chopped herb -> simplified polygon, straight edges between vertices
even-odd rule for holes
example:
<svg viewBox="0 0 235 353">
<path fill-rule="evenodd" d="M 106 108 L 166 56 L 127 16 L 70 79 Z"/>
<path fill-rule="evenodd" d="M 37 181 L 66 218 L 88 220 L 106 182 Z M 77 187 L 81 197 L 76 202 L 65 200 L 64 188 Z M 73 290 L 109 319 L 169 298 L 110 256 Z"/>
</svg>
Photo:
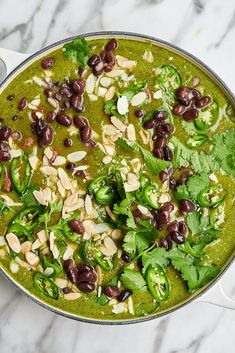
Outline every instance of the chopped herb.
<svg viewBox="0 0 235 353">
<path fill-rule="evenodd" d="M 117 215 L 123 215 L 127 217 L 126 220 L 126 224 L 129 228 L 134 229 L 136 228 L 136 224 L 135 223 L 134 218 L 130 209 L 130 207 L 131 199 L 128 197 L 120 202 L 119 204 L 115 204 L 113 209 L 113 213 Z"/>
<path fill-rule="evenodd" d="M 206 173 L 202 173 L 198 175 L 191 176 L 185 184 L 178 186 L 174 195 L 177 201 L 179 201 L 182 199 L 189 199 L 194 201 L 197 200 L 198 194 L 203 190 L 209 186 L 209 179 L 207 174 Z"/>
<path fill-rule="evenodd" d="M 189 213 L 187 217 L 187 224 L 192 233 L 192 235 L 198 234 L 202 231 L 201 227 L 200 218 L 200 214 L 198 212 L 194 211 L 194 212 Z"/>
<path fill-rule="evenodd" d="M 37 206 L 38 204 L 38 203 L 33 194 L 34 191 L 40 189 L 39 186 L 35 185 L 30 185 L 28 189 L 24 195 L 22 197 L 21 195 L 21 200 L 24 204 L 26 206 Z"/>
<path fill-rule="evenodd" d="M 125 269 L 123 273 L 121 275 L 120 279 L 124 287 L 133 291 L 134 292 L 136 292 L 140 290 L 144 290 L 146 287 L 146 283 L 142 274 L 138 271 L 133 270 Z"/>
<path fill-rule="evenodd" d="M 143 272 L 144 274 L 146 270 L 149 265 L 152 265 L 153 269 L 156 265 L 157 264 L 161 266 L 161 267 L 165 267 L 168 265 L 169 261 L 166 256 L 166 250 L 163 248 L 156 248 L 151 251 L 152 252 L 145 253 L 142 257 Z"/>
<path fill-rule="evenodd" d="M 106 305 L 109 301 L 109 300 L 106 295 L 102 293 L 100 296 L 95 299 L 95 303 L 101 305 Z"/>
<path fill-rule="evenodd" d="M 124 247 L 125 252 L 132 256 L 136 255 L 136 252 L 140 253 L 144 250 L 148 248 L 150 244 L 150 241 L 148 237 L 146 236 L 149 234 L 145 234 L 146 230 L 145 232 L 141 231 L 143 232 L 136 230 L 138 231 L 130 231 L 125 235 L 124 240 L 123 249 Z"/>
<path fill-rule="evenodd" d="M 126 116 L 124 115 L 119 114 L 117 110 L 117 98 L 115 99 L 109 100 L 105 102 L 104 107 L 104 112 L 109 115 L 113 115 L 120 119 L 120 120 L 124 121 L 126 118 Z"/>
<path fill-rule="evenodd" d="M 81 37 L 78 37 L 71 42 L 64 44 L 63 48 L 64 50 L 64 56 L 68 59 L 79 63 L 80 67 L 84 68 L 86 65 L 88 61 L 90 53 L 90 48 L 85 38 Z"/>
<path fill-rule="evenodd" d="M 169 167 L 170 163 L 169 161 L 162 160 L 155 157 L 150 152 L 143 148 L 144 147 L 139 146 L 140 150 L 141 151 L 146 165 L 149 171 L 153 174 L 158 175 L 161 171 L 167 169 L 165 168 Z"/>
</svg>

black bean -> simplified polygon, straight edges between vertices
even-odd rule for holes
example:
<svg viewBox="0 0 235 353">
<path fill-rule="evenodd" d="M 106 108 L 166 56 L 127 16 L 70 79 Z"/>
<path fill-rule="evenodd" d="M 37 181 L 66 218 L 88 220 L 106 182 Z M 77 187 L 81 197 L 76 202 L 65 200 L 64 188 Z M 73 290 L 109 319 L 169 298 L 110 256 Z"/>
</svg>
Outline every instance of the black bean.
<svg viewBox="0 0 235 353">
<path fill-rule="evenodd" d="M 61 108 L 65 109 L 63 110 L 70 109 L 71 105 L 69 101 L 64 101 Z"/>
<path fill-rule="evenodd" d="M 168 161 L 172 161 L 173 159 L 173 153 L 171 149 L 167 146 L 166 145 L 163 149 L 164 153 L 164 160 Z"/>
<path fill-rule="evenodd" d="M 52 143 L 54 135 L 54 131 L 52 127 L 50 125 L 46 125 L 42 130 L 41 134 L 38 137 L 38 142 L 40 147 L 44 147 Z"/>
<path fill-rule="evenodd" d="M 56 92 L 54 97 L 57 101 L 61 101 L 63 97 L 62 96 L 59 92 Z"/>
<path fill-rule="evenodd" d="M 51 123 L 56 119 L 57 113 L 53 111 L 49 112 L 48 112 L 47 116 L 47 120 L 50 124 Z"/>
<path fill-rule="evenodd" d="M 180 176 L 177 180 L 177 186 L 180 185 L 186 184 L 185 183 L 188 179 L 191 175 L 192 177 L 192 172 L 189 170 L 185 170 L 187 171 L 183 171 Z"/>
<path fill-rule="evenodd" d="M 22 111 L 27 108 L 28 103 L 26 98 L 24 97 L 19 101 L 18 106 L 18 110 Z"/>
<path fill-rule="evenodd" d="M 68 162 L 66 165 L 66 169 L 71 170 L 69 171 L 73 171 L 76 167 L 76 164 L 72 162 Z"/>
<path fill-rule="evenodd" d="M 159 159 L 163 159 L 164 157 L 164 152 L 162 148 L 159 148 L 155 149 L 154 147 L 153 154 L 154 156 Z"/>
<path fill-rule="evenodd" d="M 86 127 L 84 127 L 81 131 L 81 140 L 84 142 L 88 141 L 89 140 L 90 140 L 92 132 L 91 128 L 88 126 Z"/>
<path fill-rule="evenodd" d="M 72 91 L 68 85 L 64 84 L 60 87 L 59 92 L 64 98 L 67 97 L 65 98 L 69 98 L 73 95 Z"/>
<path fill-rule="evenodd" d="M 87 272 L 95 272 L 95 270 L 93 266 L 82 263 L 79 263 L 77 266 L 78 273 L 81 274 L 81 273 L 86 271 Z"/>
<path fill-rule="evenodd" d="M 179 223 L 178 232 L 182 235 L 186 235 L 187 231 L 187 226 L 185 222 L 184 221 L 180 221 Z"/>
<path fill-rule="evenodd" d="M 77 279 L 77 283 L 85 282 L 94 283 L 97 281 L 97 276 L 95 272 L 93 271 L 83 271 L 83 272 L 79 274 Z"/>
<path fill-rule="evenodd" d="M 118 294 L 117 300 L 120 302 L 122 302 L 126 300 L 132 293 L 132 291 L 127 289 L 124 290 L 123 289 L 119 295 Z"/>
<path fill-rule="evenodd" d="M 97 144 L 95 140 L 91 139 L 89 139 L 89 140 L 85 142 L 85 146 L 91 148 L 95 147 Z"/>
<path fill-rule="evenodd" d="M 69 225 L 72 231 L 78 234 L 83 234 L 85 231 L 83 224 L 78 220 L 74 220 L 76 219 L 72 220 L 69 223 Z"/>
<path fill-rule="evenodd" d="M 183 214 L 191 212 L 195 210 L 195 205 L 192 201 L 184 199 L 182 200 L 180 200 L 179 205 L 180 214 Z"/>
<path fill-rule="evenodd" d="M 159 177 L 161 181 L 162 182 L 163 182 L 168 179 L 169 176 L 167 172 L 166 171 L 162 171 L 159 173 Z"/>
<path fill-rule="evenodd" d="M 15 116 L 12 116 L 11 120 L 12 118 L 12 121 L 17 121 L 18 120 L 18 116 L 17 115 L 13 115 Z"/>
<path fill-rule="evenodd" d="M 156 120 L 153 118 L 150 119 L 144 122 L 143 127 L 148 130 L 153 128 L 156 124 Z"/>
<path fill-rule="evenodd" d="M 63 267 L 65 272 L 69 279 L 72 283 L 76 283 L 77 282 L 78 272 L 77 268 L 74 264 L 72 259 L 69 259 L 65 261 Z"/>
<path fill-rule="evenodd" d="M 173 114 L 179 116 L 183 115 L 185 112 L 187 108 L 183 105 L 179 104 L 178 104 L 174 106 L 172 110 Z"/>
<path fill-rule="evenodd" d="M 9 140 L 7 139 L 11 136 L 12 130 L 10 127 L 4 126 L 2 127 L 0 127 L 0 141 Z"/>
<path fill-rule="evenodd" d="M 8 101 L 10 101 L 14 100 L 15 96 L 16 95 L 8 95 L 7 98 Z"/>
<path fill-rule="evenodd" d="M 72 118 L 69 116 L 65 114 L 59 114 L 58 116 L 57 114 L 56 120 L 58 123 L 64 126 L 71 126 L 72 122 Z"/>
<path fill-rule="evenodd" d="M 81 95 L 73 95 L 70 102 L 72 106 L 75 110 L 79 112 L 83 111 L 84 108 L 83 103 L 83 99 Z"/>
<path fill-rule="evenodd" d="M 74 125 L 80 129 L 81 129 L 88 126 L 88 124 L 85 118 L 81 116 L 75 116 L 73 119 L 73 121 Z"/>
<path fill-rule="evenodd" d="M 66 294 L 73 292 L 72 291 L 72 289 L 68 287 L 66 287 L 62 289 L 63 293 Z"/>
<path fill-rule="evenodd" d="M 162 238 L 160 241 L 160 242 L 159 246 L 166 249 L 167 251 L 168 249 L 168 243 L 166 238 Z"/>
<path fill-rule="evenodd" d="M 65 138 L 64 141 L 64 146 L 67 147 L 71 147 L 73 144 L 73 140 L 69 138 Z"/>
<path fill-rule="evenodd" d="M 95 285 L 94 283 L 82 282 L 78 284 L 77 285 L 78 289 L 83 292 L 91 292 L 95 290 Z"/>
<path fill-rule="evenodd" d="M 116 39 L 114 38 L 110 40 L 109 40 L 107 44 L 106 43 L 105 48 L 107 51 L 111 51 L 111 52 L 117 49 L 118 45 L 118 43 Z"/>
<path fill-rule="evenodd" d="M 187 121 L 195 120 L 198 116 L 198 110 L 194 108 L 192 108 L 188 110 L 183 114 L 183 119 Z"/>
<path fill-rule="evenodd" d="M 175 190 L 175 189 L 177 185 L 175 184 L 177 184 L 175 179 L 174 178 L 170 178 L 169 183 L 169 187 L 171 190 Z"/>
<path fill-rule="evenodd" d="M 121 257 L 124 262 L 126 263 L 130 263 L 131 262 L 131 258 L 125 253 L 123 253 Z"/>
<path fill-rule="evenodd" d="M 103 293 L 108 297 L 111 298 L 115 298 L 119 296 L 120 295 L 120 291 L 117 287 L 109 286 L 104 286 L 102 289 Z"/>
<path fill-rule="evenodd" d="M 167 235 L 166 238 L 166 240 L 168 244 L 168 249 L 166 250 L 170 250 L 171 249 L 173 245 L 173 241 L 170 235 Z"/>
<path fill-rule="evenodd" d="M 170 235 L 174 242 L 178 244 L 183 244 L 185 239 L 184 236 L 176 231 L 173 232 L 172 231 Z"/>
<path fill-rule="evenodd" d="M 132 212 L 135 222 L 138 223 L 140 221 L 142 214 L 142 213 L 138 208 L 133 211 Z"/>
<path fill-rule="evenodd" d="M 165 137 L 160 137 L 155 141 L 154 145 L 154 149 L 155 147 L 156 149 L 165 147 L 167 143 L 167 138 Z"/>
<path fill-rule="evenodd" d="M 80 177 L 84 179 L 86 176 L 85 172 L 81 170 L 79 170 L 77 171 L 76 172 L 74 175 L 77 177 Z"/>
<path fill-rule="evenodd" d="M 167 230 L 170 232 L 178 232 L 179 226 L 178 222 L 176 221 L 171 222 L 167 227 Z"/>
<path fill-rule="evenodd" d="M 44 94 L 48 97 L 52 97 L 54 91 L 50 88 L 46 88 L 44 91 Z"/>
<path fill-rule="evenodd" d="M 170 215 L 168 211 L 159 211 L 157 218 L 157 221 L 159 225 L 168 224 L 170 220 Z"/>
<path fill-rule="evenodd" d="M 101 60 L 100 56 L 95 54 L 96 55 L 91 56 L 88 61 L 88 65 L 91 67 L 93 67 L 97 65 Z"/>
<path fill-rule="evenodd" d="M 5 151 L 0 151 L 0 162 L 5 161 L 6 161 L 10 160 L 11 157 L 9 152 Z"/>
<path fill-rule="evenodd" d="M 112 71 L 114 65 L 110 63 L 109 64 L 105 63 L 104 66 L 104 72 L 108 72 Z"/>
<path fill-rule="evenodd" d="M 146 114 L 146 112 L 142 109 L 138 109 L 137 111 L 136 109 L 134 113 L 137 118 L 143 118 Z"/>
<path fill-rule="evenodd" d="M 176 92 L 176 94 L 180 102 L 184 105 L 188 106 L 193 98 L 192 90 L 190 88 L 186 87 L 180 87 Z"/>
<path fill-rule="evenodd" d="M 163 123 L 164 124 L 158 124 L 155 128 L 155 132 L 158 136 L 163 137 L 168 136 L 169 132 L 169 126 L 167 124 Z"/>
<path fill-rule="evenodd" d="M 85 89 L 85 80 L 80 78 L 81 79 L 75 80 L 73 81 L 72 86 L 73 91 L 77 94 L 83 94 L 83 93 Z"/>
<path fill-rule="evenodd" d="M 51 56 L 50 58 L 46 58 L 41 61 L 41 65 L 43 69 L 48 69 L 54 65 L 54 60 Z"/>
<path fill-rule="evenodd" d="M 162 206 L 161 206 L 160 210 L 163 211 L 172 212 L 174 209 L 174 204 L 169 202 L 170 203 L 167 203 Z"/>
<path fill-rule="evenodd" d="M 205 96 L 201 98 L 195 102 L 196 107 L 198 108 L 202 108 L 208 105 L 211 101 L 212 100 L 210 96 Z"/>
<path fill-rule="evenodd" d="M 115 64 L 115 58 L 112 54 L 111 52 L 106 52 L 105 57 L 104 55 L 104 59 L 105 63 L 113 65 Z"/>
<path fill-rule="evenodd" d="M 9 150 L 9 146 L 7 142 L 0 141 L 0 150 L 6 152 L 10 151 Z"/>
<path fill-rule="evenodd" d="M 162 121 L 166 119 L 167 119 L 167 112 L 165 111 L 156 111 L 153 115 L 154 119 L 158 122 L 158 121 Z"/>
<path fill-rule="evenodd" d="M 196 89 L 192 89 L 192 93 L 193 97 L 195 100 L 199 100 L 201 96 L 201 93 Z"/>
<path fill-rule="evenodd" d="M 101 75 L 104 69 L 104 64 L 102 61 L 98 63 L 93 69 L 93 73 L 96 77 L 97 76 Z"/>
</svg>

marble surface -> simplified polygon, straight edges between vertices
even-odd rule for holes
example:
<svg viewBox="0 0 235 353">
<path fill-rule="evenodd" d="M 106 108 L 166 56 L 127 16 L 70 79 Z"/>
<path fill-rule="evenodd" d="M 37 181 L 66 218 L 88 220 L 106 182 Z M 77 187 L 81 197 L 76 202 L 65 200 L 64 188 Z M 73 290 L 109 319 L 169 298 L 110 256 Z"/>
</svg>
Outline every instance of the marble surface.
<svg viewBox="0 0 235 353">
<path fill-rule="evenodd" d="M 235 45 L 235 0 L 78 0 L 46 0 L 0 0 L 0 47 L 31 53 L 55 41 L 75 34 L 99 30 L 125 30 L 149 34 L 171 42 L 193 53 L 215 70 L 234 92 L 235 90 Z M 121 327 L 111 327 L 83 324 L 57 316 L 36 305 L 16 291 L 4 278 L 0 276 L 0 353 L 71 353 L 78 352 L 101 353 L 138 353 L 142 352 L 173 353 L 235 353 L 235 312 L 204 303 L 194 303 L 170 315 L 148 323 Z M 228 292 L 233 292 L 234 278 L 231 268 L 224 278 Z"/>
</svg>

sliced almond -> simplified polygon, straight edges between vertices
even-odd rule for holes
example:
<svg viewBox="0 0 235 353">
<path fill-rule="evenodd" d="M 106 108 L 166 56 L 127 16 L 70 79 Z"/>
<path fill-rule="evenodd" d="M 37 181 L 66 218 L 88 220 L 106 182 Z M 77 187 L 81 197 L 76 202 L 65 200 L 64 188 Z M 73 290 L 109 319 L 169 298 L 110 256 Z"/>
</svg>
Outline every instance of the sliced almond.
<svg viewBox="0 0 235 353">
<path fill-rule="evenodd" d="M 133 124 L 129 124 L 127 127 L 127 135 L 128 139 L 132 142 L 136 141 L 136 139 L 135 128 Z"/>
<path fill-rule="evenodd" d="M 64 202 L 64 206 L 68 206 L 76 204 L 78 200 L 78 192 L 71 194 Z"/>
<path fill-rule="evenodd" d="M 116 127 L 110 124 L 106 125 L 103 127 L 103 129 L 104 133 L 109 136 L 115 135 L 117 133 L 117 129 L 115 128 Z"/>
<path fill-rule="evenodd" d="M 48 84 L 43 80 L 37 76 L 33 76 L 33 78 L 32 78 L 35 83 L 42 87 L 47 88 L 48 88 Z"/>
<path fill-rule="evenodd" d="M 128 59 L 122 56 L 118 55 L 116 55 L 117 62 L 120 67 L 125 69 L 125 68 L 129 69 L 133 69 L 136 66 L 137 62 L 132 60 L 128 60 Z"/>
<path fill-rule="evenodd" d="M 47 235 L 45 230 L 44 229 L 42 230 L 36 234 L 38 235 L 37 236 L 41 243 L 42 244 L 44 244 L 47 240 Z"/>
<path fill-rule="evenodd" d="M 55 278 L 55 283 L 58 287 L 62 289 L 67 287 L 68 285 L 68 281 L 65 279 L 59 278 Z"/>
<path fill-rule="evenodd" d="M 48 103 L 54 108 L 55 108 L 56 111 L 59 110 L 59 102 L 55 99 L 51 97 L 47 98 Z"/>
<path fill-rule="evenodd" d="M 75 163 L 79 161 L 80 161 L 86 157 L 87 153 L 88 152 L 82 151 L 75 151 L 77 152 L 73 152 L 67 155 L 67 159 L 71 162 Z"/>
<path fill-rule="evenodd" d="M 92 103 L 93 102 L 98 100 L 98 96 L 94 94 L 88 94 L 89 99 Z"/>
<path fill-rule="evenodd" d="M 36 239 L 32 245 L 32 250 L 35 250 L 41 247 L 42 245 L 42 244 L 39 239 Z"/>
<path fill-rule="evenodd" d="M 125 124 L 121 122 L 121 120 L 114 116 L 111 116 L 111 121 L 114 126 L 120 131 L 123 132 L 125 132 L 126 128 L 127 128 Z"/>
<path fill-rule="evenodd" d="M 116 229 L 112 231 L 112 235 L 111 235 L 113 239 L 118 240 L 122 237 L 122 233 L 120 229 Z"/>
<path fill-rule="evenodd" d="M 79 292 L 75 293 L 71 292 L 71 293 L 64 294 L 64 299 L 67 300 L 76 300 L 80 298 L 81 297 L 81 293 L 77 293 Z"/>
<path fill-rule="evenodd" d="M 85 210 L 88 215 L 91 215 L 92 211 L 92 207 L 93 209 L 92 204 L 91 197 L 87 194 L 85 198 Z"/>
<path fill-rule="evenodd" d="M 61 166 L 65 164 L 66 162 L 66 158 L 62 156 L 57 156 L 52 164 L 54 166 Z"/>
<path fill-rule="evenodd" d="M 65 261 L 72 257 L 74 251 L 72 247 L 69 245 L 68 245 L 66 250 L 63 255 L 63 260 L 65 260 Z"/>
<path fill-rule="evenodd" d="M 51 166 L 44 166 L 40 168 L 40 170 L 43 174 L 51 176 L 54 175 L 52 176 L 57 176 L 57 169 Z"/>
<path fill-rule="evenodd" d="M 100 79 L 100 83 L 103 87 L 108 88 L 113 82 L 113 80 L 111 78 L 107 77 L 103 77 Z"/>
<path fill-rule="evenodd" d="M 128 173 L 127 178 L 127 182 L 132 185 L 132 184 L 136 184 L 138 182 L 138 178 L 137 178 L 136 174 L 130 173 Z"/>
<path fill-rule="evenodd" d="M 71 188 L 71 183 L 69 178 L 67 174 L 64 170 L 64 169 L 59 167 L 58 170 L 58 175 L 60 179 L 62 185 L 66 190 L 70 190 Z"/>
<path fill-rule="evenodd" d="M 124 115 L 127 113 L 128 113 L 129 109 L 129 104 L 126 96 L 123 95 L 118 98 L 117 105 L 117 110 L 119 114 Z"/>
<path fill-rule="evenodd" d="M 114 68 L 112 71 L 105 73 L 106 76 L 112 78 L 118 77 L 122 75 L 125 71 L 122 69 Z"/>
<path fill-rule="evenodd" d="M 90 234 L 91 235 L 95 233 L 94 223 L 93 222 L 89 220 L 85 220 L 84 222 L 83 220 L 83 225 L 85 229 L 86 233 Z"/>
<path fill-rule="evenodd" d="M 22 243 L 21 246 L 21 252 L 23 253 L 27 253 L 25 252 L 31 251 L 32 247 L 32 242 L 28 241 L 26 241 Z"/>
<path fill-rule="evenodd" d="M 50 239 L 50 250 L 52 251 L 54 247 L 55 243 L 55 237 L 54 232 L 50 232 L 49 241 Z"/>
<path fill-rule="evenodd" d="M 23 151 L 20 149 L 11 149 L 10 152 L 11 159 L 19 157 L 23 154 Z"/>
<path fill-rule="evenodd" d="M 113 98 L 115 94 L 115 88 L 116 87 L 113 86 L 109 87 L 105 95 L 105 101 L 107 101 L 113 99 Z"/>
<path fill-rule="evenodd" d="M 87 79 L 86 81 L 86 85 L 85 89 L 88 94 L 92 94 L 94 90 L 95 86 L 95 76 L 92 74 L 90 74 Z"/>
<path fill-rule="evenodd" d="M 29 162 L 33 170 L 36 170 L 38 168 L 39 164 L 39 158 L 36 156 L 30 156 L 29 158 Z"/>
<path fill-rule="evenodd" d="M 117 247 L 114 242 L 112 238 L 110 237 L 106 237 L 104 240 L 104 245 L 109 249 L 110 253 L 111 251 L 114 255 L 117 251 Z"/>
<path fill-rule="evenodd" d="M 153 93 L 153 98 L 156 99 L 161 99 L 162 97 L 162 91 L 160 90 L 157 91 Z"/>
<path fill-rule="evenodd" d="M 11 262 L 10 265 L 10 271 L 15 274 L 16 273 L 19 271 L 19 265 L 17 263 L 13 262 Z"/>
<path fill-rule="evenodd" d="M 115 155 L 115 146 L 111 144 L 104 144 L 104 147 L 107 154 L 112 157 L 113 156 Z"/>
<path fill-rule="evenodd" d="M 144 55 L 143 53 L 143 58 L 146 62 L 151 63 L 153 63 L 154 59 L 152 52 L 149 50 L 145 50 Z"/>
<path fill-rule="evenodd" d="M 40 261 L 38 256 L 32 252 L 26 252 L 25 255 L 26 260 L 30 265 L 35 266 L 40 262 L 38 261 Z"/>
<path fill-rule="evenodd" d="M 105 156 L 102 161 L 104 163 L 102 164 L 106 164 L 105 165 L 110 163 L 112 161 L 112 157 L 110 156 Z"/>
<path fill-rule="evenodd" d="M 134 106 L 138 106 L 142 104 L 143 104 L 143 103 L 147 97 L 146 93 L 144 92 L 140 92 L 138 93 L 132 97 L 131 101 L 131 105 Z"/>
<path fill-rule="evenodd" d="M 106 93 L 107 93 L 107 89 L 103 87 L 99 87 L 97 93 L 98 96 L 101 97 L 105 97 Z"/>
</svg>

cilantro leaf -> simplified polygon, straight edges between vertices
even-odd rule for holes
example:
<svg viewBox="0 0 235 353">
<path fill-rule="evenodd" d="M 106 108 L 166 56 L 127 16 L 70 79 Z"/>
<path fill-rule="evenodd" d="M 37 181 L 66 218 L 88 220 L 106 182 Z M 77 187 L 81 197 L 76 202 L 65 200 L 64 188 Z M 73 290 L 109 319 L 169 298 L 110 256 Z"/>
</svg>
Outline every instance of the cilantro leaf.
<svg viewBox="0 0 235 353">
<path fill-rule="evenodd" d="M 143 272 L 144 273 L 149 265 L 152 265 L 152 267 L 155 267 L 157 263 L 158 264 L 163 267 L 165 267 L 167 266 L 169 261 L 166 256 L 166 250 L 163 248 L 156 248 L 150 252 L 143 254 L 142 258 Z"/>
<path fill-rule="evenodd" d="M 218 160 L 221 165 L 222 169 L 227 173 L 235 177 L 235 128 L 231 128 L 222 134 L 215 134 L 212 138 L 212 142 L 214 145 L 214 147 L 212 151 L 213 156 Z"/>
<path fill-rule="evenodd" d="M 184 185 L 179 185 L 174 193 L 174 196 L 177 201 L 179 201 L 183 199 L 190 199 L 190 195 L 187 187 L 186 184 L 182 184 Z"/>
<path fill-rule="evenodd" d="M 121 275 L 120 279 L 124 287 L 133 291 L 134 292 L 136 292 L 140 290 L 144 290 L 146 287 L 146 283 L 144 278 L 140 272 L 138 271 L 133 270 L 125 269 L 123 273 Z"/>
<path fill-rule="evenodd" d="M 64 44 L 63 48 L 64 50 L 64 56 L 68 59 L 79 63 L 80 67 L 84 68 L 86 65 L 88 61 L 90 53 L 90 48 L 85 38 L 81 37 L 77 37 L 71 42 Z"/>
<path fill-rule="evenodd" d="M 139 148 L 142 153 L 146 166 L 151 173 L 157 175 L 163 170 L 165 170 L 168 166 L 169 168 L 170 162 L 168 161 L 162 160 L 155 157 L 150 152 L 143 148 L 144 147 L 139 146 Z"/>
<path fill-rule="evenodd" d="M 140 92 L 146 85 L 146 81 L 148 80 L 142 80 L 144 81 L 139 81 L 134 84 L 129 84 L 129 85 L 121 94 L 126 96 L 127 99 L 130 103 L 131 98 L 136 94 Z"/>
<path fill-rule="evenodd" d="M 118 204 L 115 204 L 113 209 L 113 213 L 117 215 L 123 215 L 127 217 L 126 220 L 126 225 L 130 228 L 135 229 L 136 227 L 135 221 L 131 211 L 130 208 L 131 199 L 128 197 L 127 197 Z"/>
<path fill-rule="evenodd" d="M 21 200 L 24 204 L 24 205 L 28 207 L 29 206 L 38 206 L 38 203 L 33 194 L 34 191 L 40 189 L 39 186 L 35 185 L 30 185 L 28 189 L 21 198 Z"/>
<path fill-rule="evenodd" d="M 203 172 L 199 175 L 195 175 L 190 177 L 187 182 L 187 188 L 192 200 L 197 200 L 198 194 L 203 190 L 209 186 L 209 179 L 207 174 Z"/>
<path fill-rule="evenodd" d="M 95 303 L 104 306 L 102 305 L 106 305 L 109 301 L 109 300 L 106 295 L 102 293 L 100 296 L 95 299 Z"/>
<path fill-rule="evenodd" d="M 134 147 L 129 144 L 128 143 L 126 139 L 121 137 L 119 137 L 117 141 L 117 144 L 127 152 L 133 152 L 135 150 Z"/>
<path fill-rule="evenodd" d="M 205 285 L 205 284 L 216 276 L 220 271 L 218 266 L 213 264 L 207 265 L 202 265 L 195 263 L 195 258 L 192 256 L 185 253 L 181 250 L 176 247 L 167 253 L 167 257 L 171 260 L 173 267 L 180 272 L 183 279 L 187 282 L 189 290 L 191 293 Z"/>
<path fill-rule="evenodd" d="M 109 115 L 113 115 L 117 117 L 118 118 L 123 121 L 124 120 L 126 119 L 125 115 L 122 115 L 118 113 L 117 108 L 117 98 L 114 99 L 110 100 L 109 100 L 105 102 L 104 107 L 104 112 Z"/>
<path fill-rule="evenodd" d="M 136 231 L 131 231 L 127 232 L 124 238 L 124 242 L 123 247 L 126 253 L 127 253 L 133 257 L 136 253 L 136 252 L 140 253 L 144 250 L 148 248 L 150 244 L 150 241 L 147 235 L 146 233 L 145 235 L 146 230 L 144 231 L 138 230 Z"/>
<path fill-rule="evenodd" d="M 200 215 L 198 212 L 194 211 L 194 212 L 189 213 L 187 217 L 187 224 L 193 235 L 197 234 L 201 232 L 201 228 Z"/>
</svg>

